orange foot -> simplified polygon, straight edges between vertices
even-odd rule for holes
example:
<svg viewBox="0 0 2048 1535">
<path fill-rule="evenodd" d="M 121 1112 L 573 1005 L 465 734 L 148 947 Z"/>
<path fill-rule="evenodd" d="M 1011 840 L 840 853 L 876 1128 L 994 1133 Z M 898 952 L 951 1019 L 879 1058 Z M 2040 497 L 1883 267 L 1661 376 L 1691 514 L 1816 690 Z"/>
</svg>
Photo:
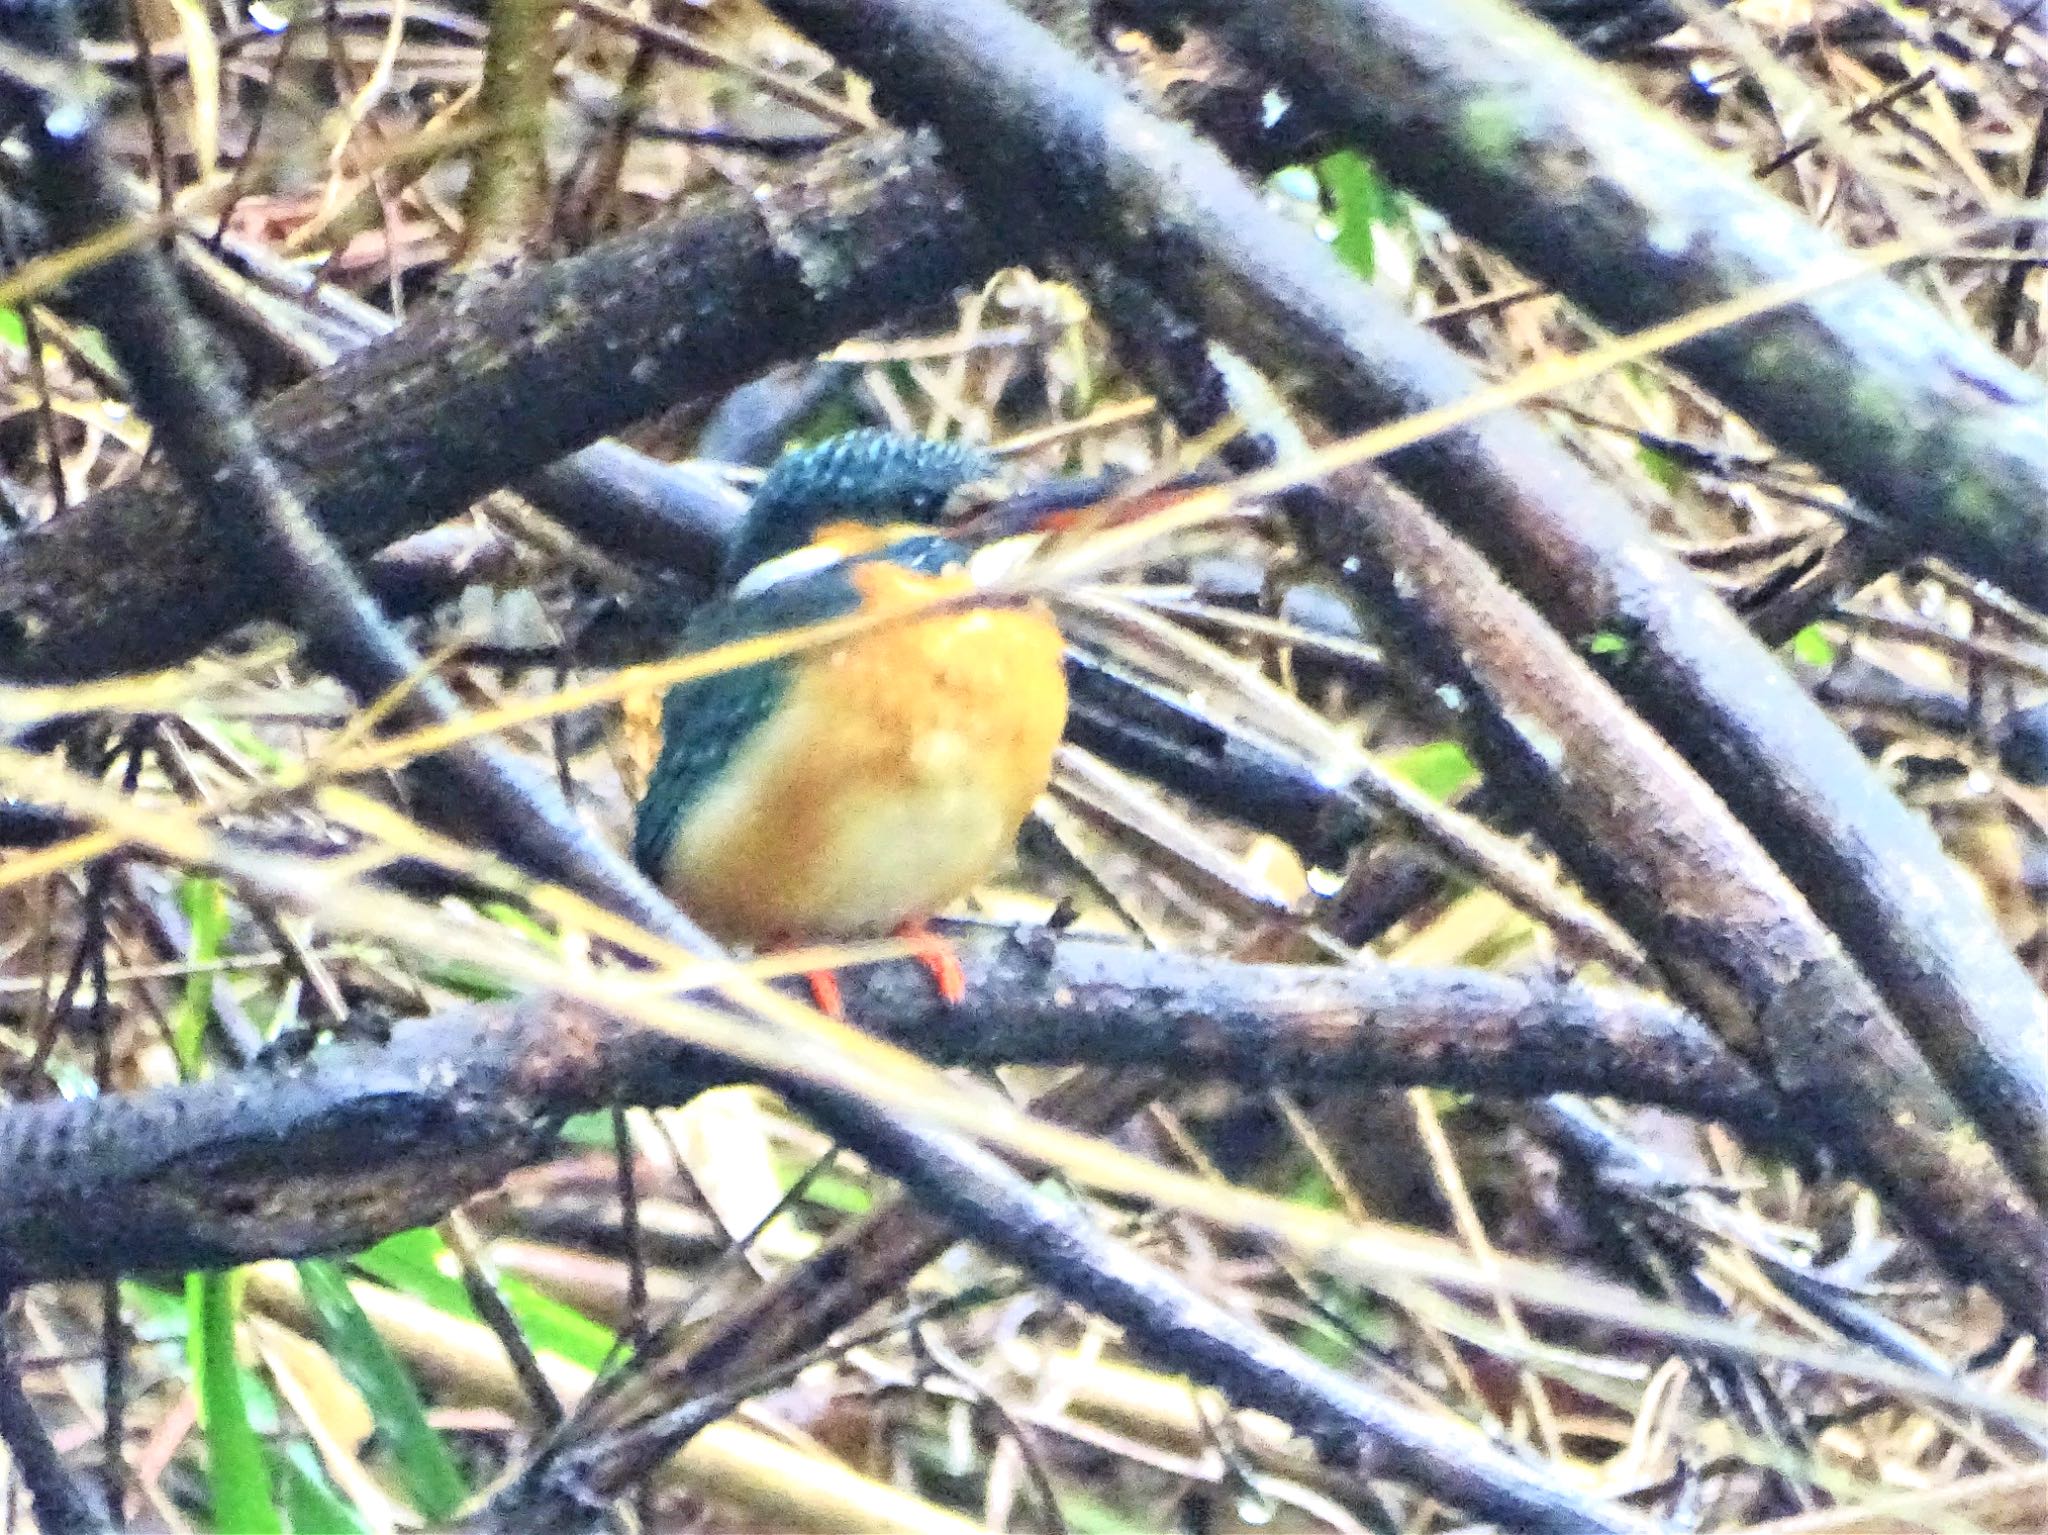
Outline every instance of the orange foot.
<svg viewBox="0 0 2048 1535">
<path fill-rule="evenodd" d="M 898 926 L 895 935 L 911 946 L 911 955 L 930 976 L 942 1001 L 949 1005 L 957 1005 L 965 1001 L 968 989 L 965 972 L 951 944 L 920 921 L 911 921 Z M 828 1016 L 844 1022 L 846 1016 L 842 989 L 835 972 L 829 969 L 806 971 L 805 976 L 815 1007 Z"/>
<path fill-rule="evenodd" d="M 842 1023 L 846 1018 L 842 990 L 834 971 L 822 969 L 806 972 L 806 979 L 816 1008 L 820 1012 Z"/>
<path fill-rule="evenodd" d="M 958 1005 L 966 999 L 968 989 L 966 976 L 957 954 L 951 944 L 919 920 L 900 925 L 895 934 L 912 946 L 912 955 L 931 977 L 941 999 L 949 1005 Z"/>
</svg>

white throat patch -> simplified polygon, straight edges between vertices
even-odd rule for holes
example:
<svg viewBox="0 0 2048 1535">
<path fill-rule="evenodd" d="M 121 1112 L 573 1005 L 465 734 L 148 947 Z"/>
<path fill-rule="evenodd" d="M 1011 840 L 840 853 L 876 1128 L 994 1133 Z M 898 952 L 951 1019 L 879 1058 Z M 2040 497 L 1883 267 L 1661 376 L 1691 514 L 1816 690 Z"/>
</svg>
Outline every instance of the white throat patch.
<svg viewBox="0 0 2048 1535">
<path fill-rule="evenodd" d="M 764 562 L 751 570 L 733 587 L 731 595 L 736 599 L 752 596 L 785 582 L 845 563 L 847 557 L 843 551 L 819 545 L 807 545 Z"/>
</svg>

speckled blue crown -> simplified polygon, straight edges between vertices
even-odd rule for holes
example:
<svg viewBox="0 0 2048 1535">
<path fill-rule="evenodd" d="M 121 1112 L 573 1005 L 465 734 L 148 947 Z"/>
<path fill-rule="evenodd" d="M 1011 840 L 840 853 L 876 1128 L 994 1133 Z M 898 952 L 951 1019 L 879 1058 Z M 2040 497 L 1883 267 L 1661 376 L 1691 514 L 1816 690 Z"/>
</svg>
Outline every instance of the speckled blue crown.
<svg viewBox="0 0 2048 1535">
<path fill-rule="evenodd" d="M 959 443 L 931 441 L 877 429 L 859 429 L 783 455 L 767 473 L 756 492 L 723 570 L 727 585 L 761 563 L 808 544 L 818 527 L 831 521 L 938 523 L 950 497 L 964 485 L 996 474 L 996 461 L 979 449 Z"/>
</svg>

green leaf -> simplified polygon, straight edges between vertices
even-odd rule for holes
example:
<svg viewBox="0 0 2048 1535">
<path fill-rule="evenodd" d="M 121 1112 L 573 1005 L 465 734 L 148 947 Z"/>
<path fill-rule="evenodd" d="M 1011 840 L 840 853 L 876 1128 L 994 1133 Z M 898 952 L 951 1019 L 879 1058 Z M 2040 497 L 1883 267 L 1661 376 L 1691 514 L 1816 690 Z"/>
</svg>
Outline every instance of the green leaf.
<svg viewBox="0 0 2048 1535">
<path fill-rule="evenodd" d="M 368 1406 L 379 1433 L 392 1450 L 404 1496 L 430 1521 L 448 1521 L 467 1499 L 469 1490 L 443 1438 L 427 1422 L 424 1405 L 411 1375 L 372 1326 L 336 1264 L 307 1259 L 297 1265 L 304 1297 L 314 1312 L 329 1351 Z"/>
<path fill-rule="evenodd" d="M 191 874 L 178 886 L 178 902 L 191 927 L 187 961 L 198 969 L 187 975 L 172 1021 L 172 1039 L 181 1074 L 188 1080 L 198 1076 L 203 1062 L 203 1041 L 212 1013 L 212 988 L 216 977 L 211 968 L 219 959 L 229 920 L 219 880 Z"/>
<path fill-rule="evenodd" d="M 1670 455 L 1647 444 L 1639 444 L 1635 452 L 1640 465 L 1657 486 L 1667 493 L 1676 493 L 1687 484 L 1687 474 Z"/>
<path fill-rule="evenodd" d="M 472 1000 L 483 1001 L 502 1000 L 518 994 L 518 988 L 497 973 L 467 961 L 449 960 L 422 965 L 423 976 L 435 984 Z"/>
<path fill-rule="evenodd" d="M 1395 195 L 1368 160 L 1347 149 L 1325 157 L 1316 167 L 1316 175 L 1332 212 L 1335 229 L 1332 247 L 1344 262 L 1368 281 L 1375 275 L 1377 263 L 1376 230 L 1395 223 Z"/>
<path fill-rule="evenodd" d="M 1808 626 L 1797 633 L 1790 642 L 1791 653 L 1799 661 L 1813 667 L 1824 668 L 1833 665 L 1836 659 L 1836 648 L 1817 624 Z"/>
<path fill-rule="evenodd" d="M 872 1192 L 861 1181 L 828 1168 L 810 1177 L 801 1197 L 803 1203 L 838 1214 L 857 1217 L 867 1215 L 873 1207 Z M 786 1194 L 813 1166 L 813 1161 L 793 1156 L 778 1156 L 775 1161 L 778 1185 Z"/>
<path fill-rule="evenodd" d="M 190 1287 L 180 1284 L 175 1287 L 144 1280 L 121 1281 L 120 1288 L 124 1309 L 134 1313 L 143 1329 L 168 1340 L 185 1338 L 192 1314 L 188 1305 Z"/>
<path fill-rule="evenodd" d="M 558 953 L 560 949 L 559 937 L 554 930 L 537 921 L 530 913 L 513 904 L 497 901 L 485 901 L 480 908 L 481 914 L 492 921 L 517 931 L 551 953 Z"/>
<path fill-rule="evenodd" d="M 193 709 L 191 715 L 195 722 L 219 733 L 228 744 L 266 770 L 274 772 L 281 771 L 288 761 L 286 754 L 269 745 L 247 724 L 239 720 L 220 718 L 201 709 Z"/>
<path fill-rule="evenodd" d="M 1321 1210 L 1341 1210 L 1341 1202 L 1336 1189 L 1319 1167 L 1311 1166 L 1302 1171 L 1287 1196 L 1290 1202 Z"/>
<path fill-rule="evenodd" d="M 1585 650 L 1589 656 L 1626 656 L 1631 648 L 1626 637 L 1612 631 L 1602 630 L 1593 634 L 1585 643 Z"/>
<path fill-rule="evenodd" d="M 295 1440 L 277 1460 L 285 1511 L 293 1535 L 367 1535 L 368 1528 L 329 1480 L 310 1446 Z"/>
<path fill-rule="evenodd" d="M 418 1228 L 389 1237 L 354 1260 L 357 1266 L 380 1281 L 451 1316 L 478 1321 L 464 1284 L 448 1270 L 453 1261 L 439 1235 L 429 1228 Z M 531 1346 L 596 1372 L 613 1357 L 617 1339 L 614 1332 L 514 1276 L 499 1276 L 497 1287 Z"/>
<path fill-rule="evenodd" d="M 856 1180 L 827 1172 L 817 1176 L 807 1185 L 803 1197 L 805 1203 L 839 1214 L 856 1217 L 867 1215 L 874 1208 L 871 1191 Z"/>
<path fill-rule="evenodd" d="M 520 988 L 495 971 L 467 960 L 430 961 L 422 965 L 422 973 L 432 982 L 473 1000 L 489 1001 L 506 999 L 520 994 Z M 478 907 L 479 913 L 492 921 L 514 930 L 550 953 L 560 953 L 559 935 L 513 904 L 496 901 L 483 901 Z"/>
<path fill-rule="evenodd" d="M 200 1423 L 205 1437 L 212 1520 L 215 1529 L 255 1535 L 283 1535 L 283 1521 L 275 1503 L 262 1442 L 252 1426 L 235 1349 L 236 1287 L 232 1273 L 202 1273 L 187 1276 L 187 1354 L 195 1381 Z"/>
<path fill-rule="evenodd" d="M 1360 1344 L 1394 1347 L 1400 1331 L 1370 1294 L 1339 1285 L 1320 1286 L 1316 1297 L 1327 1316 L 1311 1315 L 1293 1335 L 1298 1346 L 1321 1362 L 1340 1369 L 1354 1364 Z"/>
<path fill-rule="evenodd" d="M 1060 1511 L 1068 1529 L 1076 1535 L 1123 1535 L 1134 1527 L 1132 1515 L 1078 1489 L 1063 1486 L 1059 1491 Z"/>
<path fill-rule="evenodd" d="M 574 1115 L 564 1122 L 557 1138 L 566 1146 L 605 1151 L 612 1151 L 616 1145 L 612 1117 L 607 1109 Z"/>
<path fill-rule="evenodd" d="M 867 419 L 859 409 L 850 391 L 834 391 L 819 408 L 803 421 L 799 430 L 791 434 L 785 443 L 785 451 L 812 445 L 842 433 L 868 424 Z"/>
<path fill-rule="evenodd" d="M 74 326 L 70 333 L 68 340 L 100 370 L 112 376 L 119 376 L 122 371 L 119 364 L 99 330 L 89 326 Z"/>
<path fill-rule="evenodd" d="M 19 350 L 27 350 L 27 329 L 20 311 L 12 307 L 0 308 L 0 343 Z"/>
<path fill-rule="evenodd" d="M 1446 739 L 1421 745 L 1393 755 L 1388 762 L 1389 769 L 1433 799 L 1443 803 L 1478 779 L 1478 770 L 1458 742 Z"/>
</svg>

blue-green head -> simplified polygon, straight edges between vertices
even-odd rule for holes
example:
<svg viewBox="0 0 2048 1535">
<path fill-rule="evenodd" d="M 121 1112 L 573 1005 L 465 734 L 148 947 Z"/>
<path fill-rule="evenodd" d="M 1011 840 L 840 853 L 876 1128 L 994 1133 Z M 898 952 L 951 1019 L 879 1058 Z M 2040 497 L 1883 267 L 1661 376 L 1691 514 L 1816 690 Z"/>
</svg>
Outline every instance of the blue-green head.
<svg viewBox="0 0 2048 1535">
<path fill-rule="evenodd" d="M 786 453 L 770 468 L 753 497 L 722 569 L 722 585 L 730 586 L 755 567 L 808 545 L 820 527 L 833 522 L 940 525 L 960 493 L 970 485 L 995 478 L 998 466 L 987 453 L 965 444 L 927 440 L 876 429 L 859 429 Z"/>
</svg>

